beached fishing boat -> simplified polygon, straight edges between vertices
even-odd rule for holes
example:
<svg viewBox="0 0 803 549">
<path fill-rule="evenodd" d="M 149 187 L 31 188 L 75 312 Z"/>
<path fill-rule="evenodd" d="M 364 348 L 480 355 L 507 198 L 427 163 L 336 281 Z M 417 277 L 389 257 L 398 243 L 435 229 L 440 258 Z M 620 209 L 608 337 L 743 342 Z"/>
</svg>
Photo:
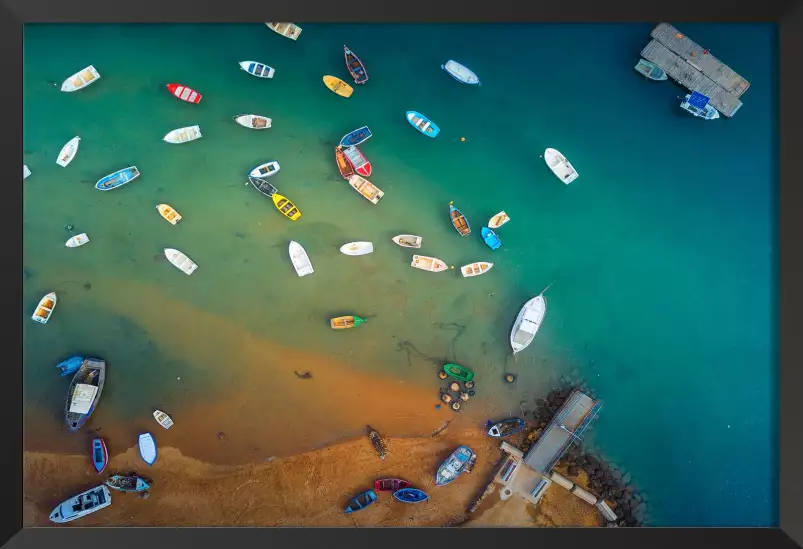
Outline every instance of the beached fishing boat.
<svg viewBox="0 0 803 549">
<path fill-rule="evenodd" d="M 393 242 L 400 246 L 408 248 L 421 248 L 423 240 L 423 238 L 419 236 L 414 235 L 400 234 L 402 235 L 397 235 L 392 238 Z"/>
<path fill-rule="evenodd" d="M 298 220 L 302 215 L 299 209 L 286 197 L 275 192 L 271 196 L 272 201 L 277 210 L 292 221 Z"/>
<path fill-rule="evenodd" d="M 635 70 L 650 80 L 657 81 L 664 81 L 668 79 L 666 72 L 655 64 L 644 59 L 640 59 L 635 67 Z"/>
<path fill-rule="evenodd" d="M 66 241 L 65 246 L 71 248 L 79 247 L 82 246 L 90 241 L 86 233 L 82 233 L 72 237 Z"/>
<path fill-rule="evenodd" d="M 448 73 L 451 77 L 459 82 L 470 85 L 479 85 L 481 84 L 479 79 L 475 73 L 465 66 L 453 60 L 450 60 L 440 67 Z"/>
<path fill-rule="evenodd" d="M 174 423 L 172 419 L 169 415 L 164 412 L 156 409 L 153 413 L 154 419 L 165 429 L 169 429 Z"/>
<path fill-rule="evenodd" d="M 271 161 L 256 167 L 249 172 L 249 176 L 258 178 L 269 177 L 280 171 L 280 164 L 276 161 Z"/>
<path fill-rule="evenodd" d="M 461 273 L 463 277 L 472 277 L 484 274 L 491 270 L 495 264 L 488 262 L 475 262 L 461 267 Z"/>
<path fill-rule="evenodd" d="M 233 120 L 242 126 L 251 129 L 255 129 L 259 130 L 264 129 L 269 129 L 272 125 L 272 119 L 264 116 L 253 114 L 241 114 L 233 117 Z"/>
<path fill-rule="evenodd" d="M 468 236 L 471 232 L 470 226 L 466 217 L 458 209 L 453 206 L 453 202 L 449 202 L 449 211 L 450 219 L 454 227 L 461 236 Z"/>
<path fill-rule="evenodd" d="M 377 500 L 377 496 L 374 490 L 369 490 L 351 499 L 345 509 L 345 514 L 350 514 L 363 509 Z"/>
<path fill-rule="evenodd" d="M 706 120 L 712 120 L 720 118 L 719 112 L 709 104 L 709 98 L 706 96 L 697 92 L 692 92 L 691 94 L 687 94 L 679 106 L 696 117 L 702 118 Z"/>
<path fill-rule="evenodd" d="M 90 85 L 101 78 L 99 72 L 91 65 L 72 75 L 64 81 L 61 87 L 61 91 L 66 92 L 72 92 L 80 90 Z"/>
<path fill-rule="evenodd" d="M 364 64 L 354 52 L 344 45 L 344 55 L 346 67 L 356 84 L 363 84 L 369 80 L 369 77 Z"/>
<path fill-rule="evenodd" d="M 264 78 L 273 78 L 275 72 L 274 68 L 255 61 L 241 61 L 239 64 L 242 70 L 257 77 Z"/>
<path fill-rule="evenodd" d="M 337 317 L 330 319 L 330 328 L 337 330 L 344 329 L 348 329 L 356 327 L 362 324 L 367 321 L 367 319 L 353 315 L 345 316 Z"/>
<path fill-rule="evenodd" d="M 350 161 L 347 157 L 341 146 L 337 146 L 335 149 L 337 167 L 342 177 L 347 180 L 352 175 L 354 175 L 355 171 Z"/>
<path fill-rule="evenodd" d="M 513 418 L 505 420 L 499 422 L 490 427 L 488 433 L 490 436 L 500 438 L 510 436 L 524 430 L 526 423 L 525 421 L 519 418 Z"/>
<path fill-rule="evenodd" d="M 81 139 L 80 137 L 76 136 L 67 142 L 61 149 L 56 161 L 59 166 L 66 167 L 72 161 L 77 153 Z"/>
<path fill-rule="evenodd" d="M 451 363 L 443 365 L 443 371 L 449 376 L 460 381 L 472 381 L 474 377 L 474 373 L 469 369 L 463 366 L 456 364 Z"/>
<path fill-rule="evenodd" d="M 496 234 L 496 233 L 489 228 L 483 227 L 481 230 L 481 235 L 485 243 L 493 250 L 495 250 L 502 246 L 502 242 L 500 238 Z"/>
<path fill-rule="evenodd" d="M 57 364 L 56 367 L 60 369 L 61 376 L 66 376 L 75 373 L 80 367 L 84 361 L 84 357 L 80 356 L 74 356 L 70 358 Z"/>
<path fill-rule="evenodd" d="M 42 324 L 46 324 L 48 321 L 57 303 L 57 297 L 55 292 L 50 292 L 41 298 L 32 316 L 33 320 Z"/>
<path fill-rule="evenodd" d="M 289 253 L 292 264 L 299 277 L 309 275 L 314 273 L 314 270 L 308 255 L 304 248 L 298 243 L 292 240 L 289 245 Z"/>
<path fill-rule="evenodd" d="M 168 143 L 175 144 L 180 144 L 196 140 L 202 137 L 199 125 L 194 125 L 194 126 L 179 128 L 173 130 L 164 136 L 163 140 Z"/>
<path fill-rule="evenodd" d="M 23 165 L 23 180 L 27 179 L 31 174 L 31 172 L 27 165 Z"/>
<path fill-rule="evenodd" d="M 104 483 L 108 487 L 119 491 L 128 492 L 143 492 L 149 489 L 151 485 L 151 482 L 135 474 L 128 475 L 113 475 Z"/>
<path fill-rule="evenodd" d="M 522 308 L 519 313 L 511 331 L 510 338 L 510 342 L 514 355 L 527 347 L 533 340 L 545 317 L 547 303 L 543 294 L 546 290 L 537 296 L 529 300 Z"/>
<path fill-rule="evenodd" d="M 186 255 L 177 249 L 165 248 L 164 251 L 165 255 L 170 263 L 183 272 L 188 275 L 192 275 L 199 266 Z"/>
<path fill-rule="evenodd" d="M 465 469 L 466 465 L 474 454 L 472 450 L 466 446 L 460 446 L 445 460 L 439 468 L 436 475 L 436 485 L 441 486 L 445 485 L 453 481 Z"/>
<path fill-rule="evenodd" d="M 387 479 L 379 479 L 375 481 L 375 491 L 388 491 L 395 492 L 402 489 L 412 487 L 412 483 L 401 479 L 395 478 L 389 478 Z"/>
<path fill-rule="evenodd" d="M 495 215 L 489 220 L 488 225 L 489 229 L 495 229 L 500 227 L 510 221 L 509 217 L 503 210 Z"/>
<path fill-rule="evenodd" d="M 147 432 L 139 435 L 138 442 L 138 447 L 140 456 L 150 467 L 154 463 L 158 455 L 158 450 L 154 439 L 151 433 Z"/>
<path fill-rule="evenodd" d="M 117 188 L 133 181 L 141 175 L 136 166 L 132 166 L 117 171 L 102 178 L 97 182 L 95 188 L 102 191 L 107 191 Z"/>
<path fill-rule="evenodd" d="M 250 183 L 255 189 L 268 198 L 272 198 L 273 195 L 277 193 L 277 188 L 271 184 L 264 180 L 259 178 L 249 176 L 248 178 Z"/>
<path fill-rule="evenodd" d="M 400 502 L 409 503 L 416 503 L 425 501 L 429 498 L 426 493 L 419 489 L 408 487 L 407 488 L 403 488 L 393 492 L 393 497 Z"/>
<path fill-rule="evenodd" d="M 170 205 L 162 203 L 157 205 L 156 208 L 160 215 L 167 221 L 173 225 L 176 225 L 183 217 L 173 208 Z"/>
<path fill-rule="evenodd" d="M 387 454 L 387 450 L 386 446 L 379 433 L 369 425 L 367 425 L 366 428 L 369 439 L 371 442 L 380 459 L 384 460 Z"/>
<path fill-rule="evenodd" d="M 73 377 L 68 390 L 65 405 L 65 420 L 70 433 L 77 432 L 86 422 L 95 410 L 103 389 L 105 381 L 106 363 L 102 359 L 86 358 Z"/>
<path fill-rule="evenodd" d="M 300 36 L 302 32 L 302 28 L 295 24 L 290 22 L 266 22 L 265 25 L 276 33 L 294 41 L 296 41 Z"/>
<path fill-rule="evenodd" d="M 406 117 L 408 122 L 420 132 L 425 135 L 432 138 L 436 137 L 440 133 L 440 128 L 433 122 L 424 115 L 416 111 L 406 111 Z"/>
<path fill-rule="evenodd" d="M 179 84 L 171 83 L 166 86 L 172 95 L 179 99 L 189 103 L 199 104 L 203 95 L 190 88 Z"/>
<path fill-rule="evenodd" d="M 374 204 L 378 204 L 379 200 L 384 196 L 384 192 L 364 178 L 357 175 L 353 175 L 348 180 L 351 187 L 362 196 Z"/>
<path fill-rule="evenodd" d="M 348 133 L 341 138 L 339 145 L 342 147 L 350 147 L 362 144 L 362 143 L 372 137 L 372 133 L 368 127 L 369 126 L 364 126 Z"/>
<path fill-rule="evenodd" d="M 323 76 L 323 81 L 327 88 L 341 97 L 348 98 L 353 94 L 354 89 L 341 79 L 330 75 Z"/>
<path fill-rule="evenodd" d="M 97 438 L 92 440 L 92 460 L 95 470 L 100 474 L 106 467 L 108 463 L 108 451 L 105 442 L 102 438 Z"/>
<path fill-rule="evenodd" d="M 579 175 L 571 163 L 558 150 L 551 148 L 547 148 L 544 153 L 544 159 L 547 165 L 559 180 L 563 181 L 567 185 L 574 181 Z"/>
<path fill-rule="evenodd" d="M 340 247 L 340 252 L 346 255 L 355 256 L 364 255 L 369 254 L 373 252 L 373 246 L 371 242 L 358 241 L 347 243 Z"/>
<path fill-rule="evenodd" d="M 449 269 L 445 262 L 437 258 L 418 255 L 413 255 L 411 265 L 413 267 L 421 270 L 433 272 L 441 272 Z"/>
<path fill-rule="evenodd" d="M 66 500 L 57 506 L 50 514 L 49 520 L 55 523 L 66 523 L 80 518 L 100 510 L 112 504 L 111 494 L 105 485 L 100 485 L 81 493 Z"/>
<path fill-rule="evenodd" d="M 360 150 L 355 146 L 342 148 L 343 153 L 353 169 L 359 175 L 365 177 L 370 177 L 372 173 L 372 165 Z"/>
</svg>

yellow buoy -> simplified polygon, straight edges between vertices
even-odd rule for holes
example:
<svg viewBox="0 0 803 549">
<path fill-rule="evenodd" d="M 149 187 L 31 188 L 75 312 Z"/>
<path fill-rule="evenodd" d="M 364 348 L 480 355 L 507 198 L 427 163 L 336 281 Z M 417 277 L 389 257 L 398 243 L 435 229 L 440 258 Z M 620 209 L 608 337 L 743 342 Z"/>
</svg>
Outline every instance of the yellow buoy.
<svg viewBox="0 0 803 549">
<path fill-rule="evenodd" d="M 461 142 L 465 142 L 466 140 L 466 138 L 464 137 L 462 137 L 460 138 Z"/>
</svg>

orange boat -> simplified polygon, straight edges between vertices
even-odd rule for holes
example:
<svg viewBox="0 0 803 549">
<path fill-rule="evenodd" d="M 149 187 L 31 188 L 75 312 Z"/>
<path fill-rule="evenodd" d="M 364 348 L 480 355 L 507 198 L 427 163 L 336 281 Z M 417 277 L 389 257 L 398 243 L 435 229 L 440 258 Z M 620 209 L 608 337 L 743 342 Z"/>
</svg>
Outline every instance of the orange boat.
<svg viewBox="0 0 803 549">
<path fill-rule="evenodd" d="M 339 145 L 336 149 L 336 157 L 337 165 L 342 177 L 347 180 L 354 174 L 354 169 L 347 157 L 345 153 Z"/>
<path fill-rule="evenodd" d="M 182 216 L 168 204 L 158 204 L 156 207 L 161 216 L 166 220 L 175 226 L 182 218 Z"/>
</svg>

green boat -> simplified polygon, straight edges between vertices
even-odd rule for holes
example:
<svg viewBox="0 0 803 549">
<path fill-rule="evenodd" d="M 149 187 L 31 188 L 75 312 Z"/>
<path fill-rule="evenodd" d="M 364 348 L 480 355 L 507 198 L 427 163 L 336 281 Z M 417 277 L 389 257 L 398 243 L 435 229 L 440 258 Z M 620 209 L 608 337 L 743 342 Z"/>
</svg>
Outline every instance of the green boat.
<svg viewBox="0 0 803 549">
<path fill-rule="evenodd" d="M 356 316 L 351 315 L 349 316 L 343 316 L 330 319 L 330 327 L 333 329 L 347 329 L 356 327 L 367 321 L 367 319 Z"/>
<path fill-rule="evenodd" d="M 464 367 L 457 364 L 450 364 L 452 363 L 444 365 L 443 370 L 450 376 L 460 381 L 471 381 L 474 377 L 474 373 L 470 370 Z"/>
</svg>

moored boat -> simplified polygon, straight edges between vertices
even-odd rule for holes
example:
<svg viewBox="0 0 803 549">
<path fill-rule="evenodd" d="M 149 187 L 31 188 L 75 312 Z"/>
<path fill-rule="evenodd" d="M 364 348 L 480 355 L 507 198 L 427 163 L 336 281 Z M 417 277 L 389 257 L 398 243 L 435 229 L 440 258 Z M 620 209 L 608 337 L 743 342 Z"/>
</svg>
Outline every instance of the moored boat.
<svg viewBox="0 0 803 549">
<path fill-rule="evenodd" d="M 179 84 L 171 83 L 166 86 L 172 95 L 179 99 L 189 103 L 199 104 L 203 95 L 190 88 Z"/>
<path fill-rule="evenodd" d="M 300 218 L 302 214 L 295 204 L 291 202 L 288 198 L 275 192 L 271 196 L 272 201 L 277 210 L 290 220 L 294 221 Z"/>
<path fill-rule="evenodd" d="M 31 174 L 31 172 L 27 165 L 23 165 L 23 180 L 27 179 Z"/>
<path fill-rule="evenodd" d="M 162 203 L 157 205 L 156 208 L 160 215 L 167 221 L 173 225 L 176 225 L 183 217 L 173 208 L 170 205 Z"/>
<path fill-rule="evenodd" d="M 295 41 L 299 38 L 302 32 L 302 28 L 295 24 L 290 22 L 265 22 L 266 26 L 278 34 Z"/>
<path fill-rule="evenodd" d="M 467 381 L 472 381 L 474 377 L 474 373 L 469 369 L 463 366 L 456 364 L 452 363 L 448 363 L 443 366 L 443 371 L 449 376 L 460 381 L 466 382 Z"/>
<path fill-rule="evenodd" d="M 164 250 L 165 255 L 170 263 L 183 272 L 188 275 L 192 275 L 198 267 L 198 265 L 182 252 L 176 249 L 166 248 Z"/>
<path fill-rule="evenodd" d="M 261 115 L 251 114 L 241 114 L 233 117 L 233 120 L 242 126 L 251 129 L 256 129 L 258 130 L 271 128 L 272 124 L 272 119 Z"/>
<path fill-rule="evenodd" d="M 372 133 L 368 127 L 369 126 L 364 126 L 348 133 L 341 138 L 339 145 L 343 147 L 349 147 L 359 145 L 372 137 Z"/>
<path fill-rule="evenodd" d="M 70 358 L 57 364 L 56 367 L 60 369 L 61 376 L 66 376 L 75 373 L 80 367 L 84 361 L 84 357 L 80 356 L 74 356 Z"/>
<path fill-rule="evenodd" d="M 68 429 L 72 433 L 77 432 L 88 420 L 96 408 L 105 383 L 106 363 L 102 359 L 92 358 L 86 358 L 75 373 L 68 389 L 65 405 L 65 419 Z"/>
<path fill-rule="evenodd" d="M 196 140 L 202 137 L 199 125 L 192 126 L 174 129 L 164 136 L 163 141 L 173 144 L 180 144 Z"/>
<path fill-rule="evenodd" d="M 335 149 L 337 167 L 342 177 L 347 180 L 352 175 L 354 175 L 355 171 L 350 160 L 347 157 L 342 147 L 338 145 Z"/>
<path fill-rule="evenodd" d="M 464 470 L 474 453 L 468 446 L 460 446 L 445 460 L 439 468 L 436 475 L 436 485 L 441 486 L 445 485 L 453 481 Z"/>
<path fill-rule="evenodd" d="M 309 275 L 314 273 L 314 269 L 307 253 L 303 247 L 298 243 L 292 240 L 289 245 L 289 253 L 292 264 L 299 277 Z"/>
<path fill-rule="evenodd" d="M 46 324 L 51 316 L 57 303 L 57 297 L 55 292 L 50 292 L 41 298 L 32 316 L 33 320 L 42 324 Z"/>
<path fill-rule="evenodd" d="M 273 78 L 275 71 L 273 68 L 262 63 L 254 61 L 241 61 L 239 64 L 241 69 L 248 73 L 261 78 Z"/>
<path fill-rule="evenodd" d="M 373 246 L 371 242 L 366 242 L 358 241 L 347 243 L 340 247 L 340 252 L 346 255 L 355 256 L 364 255 L 369 254 L 373 252 Z"/>
<path fill-rule="evenodd" d="M 151 485 L 150 481 L 135 474 L 128 475 L 113 475 L 106 480 L 105 485 L 110 488 L 120 491 L 127 492 L 143 492 L 149 489 Z"/>
<path fill-rule="evenodd" d="M 377 500 L 377 496 L 374 490 L 369 490 L 358 495 L 351 499 L 345 509 L 345 514 L 350 514 L 363 509 Z"/>
<path fill-rule="evenodd" d="M 66 79 L 61 86 L 61 91 L 66 92 L 72 92 L 80 90 L 90 85 L 100 79 L 101 77 L 99 73 L 92 64 L 90 65 Z"/>
<path fill-rule="evenodd" d="M 520 311 L 512 328 L 510 336 L 510 342 L 514 355 L 527 347 L 533 340 L 544 319 L 547 305 L 546 300 L 544 295 L 545 289 L 540 294 L 529 300 L 525 304 Z"/>
<path fill-rule="evenodd" d="M 348 180 L 351 187 L 362 196 L 374 204 L 378 204 L 379 200 L 384 196 L 384 192 L 364 178 L 358 175 L 353 175 Z"/>
<path fill-rule="evenodd" d="M 55 523 L 64 523 L 72 521 L 100 510 L 112 504 L 111 494 L 105 485 L 100 485 L 70 498 L 59 504 L 50 514 L 49 520 Z"/>
<path fill-rule="evenodd" d="M 459 82 L 470 85 L 479 85 L 481 84 L 479 79 L 475 73 L 465 66 L 453 60 L 450 60 L 440 67 L 444 70 L 454 79 Z"/>
<path fill-rule="evenodd" d="M 80 233 L 82 234 L 75 235 L 66 241 L 65 246 L 71 248 L 79 247 L 82 246 L 90 241 L 86 233 Z"/>
<path fill-rule="evenodd" d="M 268 198 L 272 198 L 272 196 L 278 192 L 276 187 L 264 180 L 259 178 L 249 176 L 248 178 L 250 183 L 255 189 Z"/>
<path fill-rule="evenodd" d="M 139 434 L 138 443 L 138 447 L 140 456 L 150 467 L 154 463 L 158 455 L 158 451 L 155 440 L 150 432 Z"/>
<path fill-rule="evenodd" d="M 350 165 L 357 174 L 364 177 L 370 177 L 372 173 L 372 165 L 360 150 L 355 146 L 351 146 L 342 148 L 342 151 Z"/>
<path fill-rule="evenodd" d="M 488 262 L 475 262 L 461 267 L 461 273 L 463 277 L 472 277 L 484 274 L 491 270 L 495 264 Z"/>
<path fill-rule="evenodd" d="M 278 161 L 271 161 L 256 167 L 250 171 L 249 175 L 252 177 L 262 178 L 263 177 L 269 177 L 280 171 L 280 165 Z"/>
<path fill-rule="evenodd" d="M 547 165 L 556 177 L 568 185 L 576 179 L 579 175 L 577 171 L 564 155 L 557 150 L 552 148 L 547 148 L 544 153 L 544 159 Z"/>
<path fill-rule="evenodd" d="M 500 238 L 496 234 L 496 233 L 489 228 L 483 227 L 481 230 L 481 235 L 484 241 L 492 250 L 496 250 L 502 246 L 502 242 Z"/>
<path fill-rule="evenodd" d="M 491 426 L 488 432 L 489 436 L 500 438 L 510 436 L 524 430 L 526 423 L 525 421 L 519 418 L 514 418 L 501 421 Z"/>
<path fill-rule="evenodd" d="M 416 503 L 426 501 L 428 498 L 427 494 L 422 490 L 410 487 L 405 488 L 393 492 L 393 497 L 400 502 L 409 503 Z"/>
<path fill-rule="evenodd" d="M 655 64 L 644 59 L 640 59 L 635 67 L 635 70 L 650 80 L 657 81 L 664 81 L 668 79 L 666 72 Z"/>
<path fill-rule="evenodd" d="M 449 202 L 449 212 L 451 223 L 461 236 L 468 236 L 471 232 L 470 225 L 465 215 L 453 206 L 453 202 Z"/>
<path fill-rule="evenodd" d="M 418 255 L 413 255 L 411 265 L 413 267 L 421 270 L 433 272 L 441 272 L 449 269 L 445 262 L 437 258 Z"/>
<path fill-rule="evenodd" d="M 81 138 L 77 136 L 67 142 L 61 149 L 56 161 L 57 164 L 63 167 L 67 167 L 77 154 Z"/>
<path fill-rule="evenodd" d="M 117 171 L 102 178 L 97 182 L 95 188 L 102 191 L 106 191 L 114 189 L 124 185 L 136 179 L 141 175 L 136 166 L 132 166 Z"/>
<path fill-rule="evenodd" d="M 416 111 L 406 111 L 406 117 L 408 122 L 420 132 L 425 135 L 432 138 L 436 137 L 440 133 L 440 128 L 432 121 L 422 114 Z"/>
<path fill-rule="evenodd" d="M 102 438 L 97 438 L 92 440 L 92 460 L 95 470 L 100 474 L 106 467 L 108 463 L 108 451 L 105 442 Z"/>
<path fill-rule="evenodd" d="M 354 89 L 341 79 L 330 75 L 323 76 L 323 81 L 327 88 L 341 97 L 348 98 L 353 94 Z"/>
<path fill-rule="evenodd" d="M 706 96 L 697 92 L 692 92 L 691 94 L 687 94 L 679 106 L 696 117 L 707 120 L 719 119 L 719 113 L 714 107 L 709 104 L 709 98 Z"/>
<path fill-rule="evenodd" d="M 354 315 L 347 316 L 343 316 L 337 317 L 330 319 L 330 328 L 337 330 L 354 328 L 368 321 L 367 319 Z"/>
<path fill-rule="evenodd" d="M 165 429 L 169 429 L 174 423 L 171 417 L 166 413 L 160 410 L 155 410 L 153 413 L 154 419 Z"/>
<path fill-rule="evenodd" d="M 369 80 L 369 77 L 364 64 L 354 52 L 344 45 L 344 55 L 346 67 L 356 84 L 363 84 Z"/>
<path fill-rule="evenodd" d="M 389 478 L 387 479 L 379 479 L 375 481 L 375 491 L 388 491 L 395 492 L 402 489 L 412 487 L 412 483 L 401 479 L 395 478 Z"/>
<path fill-rule="evenodd" d="M 421 248 L 423 240 L 423 238 L 419 236 L 414 235 L 400 234 L 402 235 L 397 235 L 392 238 L 393 242 L 400 246 L 408 248 Z"/>
<path fill-rule="evenodd" d="M 500 227 L 510 221 L 509 216 L 503 210 L 495 215 L 489 220 L 488 225 L 489 229 L 495 229 Z"/>
</svg>

